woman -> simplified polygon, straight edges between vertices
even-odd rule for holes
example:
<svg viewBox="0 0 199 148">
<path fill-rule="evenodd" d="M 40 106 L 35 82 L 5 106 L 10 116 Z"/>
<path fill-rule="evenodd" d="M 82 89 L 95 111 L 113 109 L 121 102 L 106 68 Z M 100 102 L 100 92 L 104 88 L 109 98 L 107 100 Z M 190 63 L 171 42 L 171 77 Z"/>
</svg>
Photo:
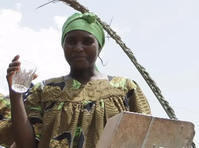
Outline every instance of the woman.
<svg viewBox="0 0 199 148">
<path fill-rule="evenodd" d="M 12 120 L 2 124 L 2 128 L 0 128 L 0 143 L 4 143 L 4 145 L 10 145 L 15 141 L 17 147 L 22 148 L 33 148 L 37 147 L 42 148 L 67 148 L 76 147 L 95 148 L 105 125 L 108 119 L 109 118 L 123 111 L 132 111 L 146 114 L 150 114 L 150 109 L 147 101 L 136 83 L 128 79 L 120 77 L 112 77 L 104 75 L 97 70 L 95 64 L 97 58 L 105 42 L 105 38 L 103 30 L 101 26 L 97 21 L 95 16 L 91 13 L 80 14 L 76 13 L 68 18 L 63 27 L 62 40 L 62 45 L 66 61 L 70 64 L 70 73 L 66 76 L 64 76 L 47 80 L 33 87 L 30 91 L 24 106 L 21 94 L 17 94 L 11 89 L 13 73 L 20 68 L 19 56 L 16 56 L 10 64 L 7 73 L 7 77 L 10 93 Z M 14 132 L 14 137 L 10 134 L 8 134 L 11 129 L 11 125 Z M 7 134 L 6 138 L 3 136 L 3 132 Z"/>
</svg>

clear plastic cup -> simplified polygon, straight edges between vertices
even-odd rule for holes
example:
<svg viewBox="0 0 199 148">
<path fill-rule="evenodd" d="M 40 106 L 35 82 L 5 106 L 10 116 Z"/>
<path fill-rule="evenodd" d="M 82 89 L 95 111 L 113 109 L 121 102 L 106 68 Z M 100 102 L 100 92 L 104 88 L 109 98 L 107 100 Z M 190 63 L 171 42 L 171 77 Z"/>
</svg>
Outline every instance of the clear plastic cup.
<svg viewBox="0 0 199 148">
<path fill-rule="evenodd" d="M 28 91 L 26 90 L 28 90 L 30 86 L 36 71 L 36 65 L 29 61 L 25 60 L 23 60 L 22 62 L 21 60 L 20 70 L 16 72 L 13 76 L 12 83 L 12 90 L 18 93 L 24 93 Z"/>
</svg>

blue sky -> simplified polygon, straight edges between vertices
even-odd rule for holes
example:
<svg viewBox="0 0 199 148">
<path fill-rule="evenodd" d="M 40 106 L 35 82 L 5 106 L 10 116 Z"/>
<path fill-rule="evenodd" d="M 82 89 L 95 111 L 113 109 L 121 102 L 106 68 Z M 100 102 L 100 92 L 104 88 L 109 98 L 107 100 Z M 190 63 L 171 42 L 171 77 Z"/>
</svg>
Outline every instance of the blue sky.
<svg viewBox="0 0 199 148">
<path fill-rule="evenodd" d="M 159 0 L 143 0 L 139 1 L 131 0 L 122 1 L 108 0 L 110 1 L 103 0 L 99 1 L 95 0 L 90 1 L 86 0 L 79 1 L 93 12 L 97 13 L 103 20 L 110 24 L 112 28 L 118 32 L 129 48 L 131 48 L 140 64 L 144 66 L 161 89 L 164 96 L 169 102 L 176 112 L 177 117 L 182 120 L 194 122 L 196 129 L 196 133 L 199 132 L 199 120 L 198 116 L 199 112 L 198 106 L 199 102 L 199 57 L 198 59 L 199 51 L 199 1 L 195 0 L 169 0 L 165 1 Z M 73 9 L 61 3 L 50 4 L 40 9 L 35 9 L 48 0 L 33 1 L 21 0 L 0 1 L 0 91 L 5 94 L 8 92 L 5 77 L 7 66 L 14 55 L 20 54 L 22 58 L 31 60 L 37 64 L 39 76 L 35 83 L 48 78 L 57 76 L 64 75 L 68 72 L 69 68 L 65 61 L 60 43 L 61 33 L 61 27 L 65 19 L 71 14 L 75 12 Z M 107 38 L 105 46 L 101 54 L 101 57 L 106 66 L 101 65 L 100 60 L 96 61 L 100 71 L 110 75 L 118 75 L 127 77 L 138 82 L 148 99 L 151 106 L 153 115 L 161 117 L 167 117 L 160 105 L 143 79 L 128 58 L 117 44 L 111 39 Z M 198 133 L 195 139 L 197 144 L 199 143 Z"/>
</svg>

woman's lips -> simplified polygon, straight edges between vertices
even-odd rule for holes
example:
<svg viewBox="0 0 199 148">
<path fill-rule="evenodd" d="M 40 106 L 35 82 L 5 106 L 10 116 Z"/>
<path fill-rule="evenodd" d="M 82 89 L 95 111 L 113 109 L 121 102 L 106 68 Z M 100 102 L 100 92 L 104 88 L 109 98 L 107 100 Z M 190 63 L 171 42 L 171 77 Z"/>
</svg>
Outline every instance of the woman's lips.
<svg viewBox="0 0 199 148">
<path fill-rule="evenodd" d="M 85 60 L 86 58 L 86 56 L 73 56 L 72 59 L 75 60 Z"/>
</svg>

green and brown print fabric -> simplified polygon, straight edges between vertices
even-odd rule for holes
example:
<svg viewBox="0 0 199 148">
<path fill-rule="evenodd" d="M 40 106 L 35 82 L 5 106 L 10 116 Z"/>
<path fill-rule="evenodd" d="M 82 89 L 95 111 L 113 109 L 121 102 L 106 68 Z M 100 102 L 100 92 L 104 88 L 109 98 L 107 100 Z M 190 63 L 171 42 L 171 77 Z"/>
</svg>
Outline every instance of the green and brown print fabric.
<svg viewBox="0 0 199 148">
<path fill-rule="evenodd" d="M 10 108 L 10 102 L 8 98 L 1 94 L 0 95 L 0 120 L 10 119 L 11 115 Z"/>
<path fill-rule="evenodd" d="M 33 127 L 38 148 L 95 148 L 98 141 L 102 133 L 108 119 L 123 111 L 131 111 L 146 114 L 150 114 L 150 108 L 146 99 L 138 85 L 134 82 L 128 79 L 120 77 L 114 77 L 110 80 L 91 80 L 86 84 L 82 84 L 76 80 L 68 77 L 57 78 L 48 80 L 43 83 L 32 88 L 25 104 L 28 116 Z M 0 144 L 4 141 L 4 145 L 11 143 L 5 139 L 1 133 L 0 135 Z M 11 124 L 5 127 L 3 131 L 0 126 L 0 132 L 8 132 L 11 127 Z"/>
</svg>

